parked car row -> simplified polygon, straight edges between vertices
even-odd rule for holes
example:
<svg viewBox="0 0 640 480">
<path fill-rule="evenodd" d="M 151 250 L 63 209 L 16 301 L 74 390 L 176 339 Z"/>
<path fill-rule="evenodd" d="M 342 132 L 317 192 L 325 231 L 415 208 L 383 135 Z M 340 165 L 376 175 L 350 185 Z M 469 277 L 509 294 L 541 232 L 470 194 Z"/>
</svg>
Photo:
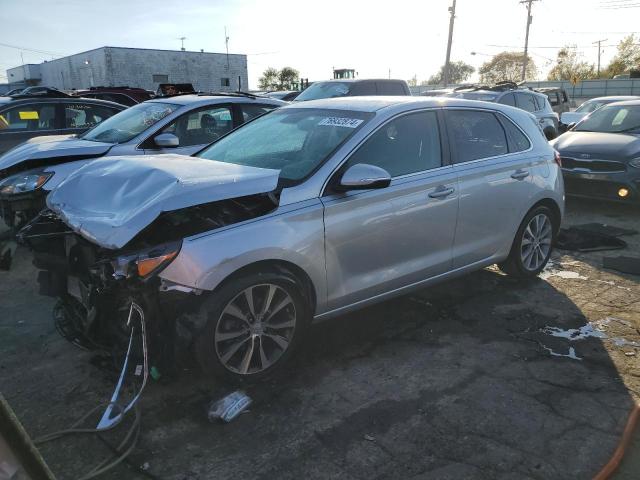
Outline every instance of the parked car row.
<svg viewBox="0 0 640 480">
<path fill-rule="evenodd" d="M 280 366 L 293 354 L 309 324 L 495 263 L 510 275 L 535 277 L 548 261 L 564 208 L 563 184 L 557 157 L 532 114 L 506 105 L 455 98 L 439 99 L 398 96 L 333 98 L 285 105 L 247 122 L 242 109 L 262 103 L 266 99 L 220 98 L 229 108 L 227 116 L 189 104 L 192 114 L 184 124 L 197 130 L 230 126 L 236 120 L 243 124 L 192 156 L 165 153 L 158 141 L 174 141 L 183 103 L 204 101 L 201 97 L 148 101 L 123 112 L 88 132 L 91 142 L 110 144 L 99 148 L 116 148 L 121 135 L 157 142 L 149 155 L 116 155 L 85 162 L 48 194 L 47 209 L 20 231 L 20 237 L 33 251 L 42 293 L 58 297 L 55 317 L 59 330 L 75 342 L 90 347 L 126 342 L 127 322 L 145 322 L 153 364 L 170 370 L 176 348 L 194 348 L 204 370 L 237 378 L 261 378 Z M 120 124 L 119 118 L 132 118 L 154 105 L 162 109 L 150 116 L 155 125 L 140 137 L 139 122 Z M 202 120 L 210 114 L 216 123 Z"/>
<path fill-rule="evenodd" d="M 89 119 L 99 109 L 113 108 L 112 115 L 106 115 L 95 127 L 82 134 L 72 134 L 86 129 L 88 125 L 73 131 L 62 129 L 50 133 L 68 134 L 36 137 L 20 145 L 0 157 L 0 210 L 6 225 L 19 228 L 34 217 L 44 206 L 45 196 L 70 174 L 95 158 L 120 155 L 143 155 L 169 153 L 189 155 L 201 149 L 243 123 L 285 103 L 279 100 L 238 94 L 204 95 L 180 95 L 179 96 L 149 100 L 127 109 L 116 104 L 97 100 L 86 100 L 79 104 L 77 99 L 42 99 L 40 105 L 54 105 L 69 118 L 69 111 L 86 114 L 81 120 Z M 33 111 L 42 120 L 42 108 L 39 113 L 35 104 L 26 102 L 10 109 L 7 119 L 21 118 Z"/>
<path fill-rule="evenodd" d="M 513 106 L 532 113 L 537 119 L 548 140 L 552 140 L 560 133 L 558 116 L 552 108 L 547 95 L 518 85 L 512 82 L 501 82 L 493 86 L 475 85 L 466 85 L 451 89 L 440 90 L 436 96 L 453 97 L 492 102 Z"/>
</svg>

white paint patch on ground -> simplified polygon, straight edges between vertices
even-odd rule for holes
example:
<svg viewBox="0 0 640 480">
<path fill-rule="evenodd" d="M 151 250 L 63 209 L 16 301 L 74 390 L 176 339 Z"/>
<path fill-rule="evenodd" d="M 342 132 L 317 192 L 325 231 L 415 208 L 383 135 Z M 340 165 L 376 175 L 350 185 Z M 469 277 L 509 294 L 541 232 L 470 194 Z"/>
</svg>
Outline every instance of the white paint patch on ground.
<svg viewBox="0 0 640 480">
<path fill-rule="evenodd" d="M 542 345 L 543 348 L 548 351 L 551 356 L 562 357 L 568 358 L 580 361 L 582 361 L 582 358 L 577 356 L 573 347 L 569 347 L 569 352 L 566 354 L 557 353 L 550 348 L 544 345 Z"/>
<path fill-rule="evenodd" d="M 587 280 L 588 277 L 583 276 L 577 272 L 570 271 L 566 270 L 553 270 L 549 271 L 544 271 L 538 276 L 545 280 L 551 277 L 557 277 L 565 279 L 572 279 Z"/>
</svg>

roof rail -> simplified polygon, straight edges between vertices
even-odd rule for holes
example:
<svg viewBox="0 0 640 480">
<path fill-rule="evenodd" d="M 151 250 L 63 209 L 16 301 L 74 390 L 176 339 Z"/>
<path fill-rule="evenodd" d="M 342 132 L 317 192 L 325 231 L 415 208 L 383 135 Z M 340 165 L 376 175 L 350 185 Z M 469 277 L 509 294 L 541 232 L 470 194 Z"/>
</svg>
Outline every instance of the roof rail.
<svg viewBox="0 0 640 480">
<path fill-rule="evenodd" d="M 197 95 L 202 96 L 224 96 L 241 97 L 256 98 L 260 98 L 261 96 L 253 94 L 248 92 L 240 91 L 227 92 L 221 91 L 216 92 L 197 92 Z"/>
<path fill-rule="evenodd" d="M 11 95 L 11 98 L 31 98 L 35 97 L 46 98 L 66 98 L 72 96 L 55 88 L 45 87 L 29 87 L 18 94 Z"/>
</svg>

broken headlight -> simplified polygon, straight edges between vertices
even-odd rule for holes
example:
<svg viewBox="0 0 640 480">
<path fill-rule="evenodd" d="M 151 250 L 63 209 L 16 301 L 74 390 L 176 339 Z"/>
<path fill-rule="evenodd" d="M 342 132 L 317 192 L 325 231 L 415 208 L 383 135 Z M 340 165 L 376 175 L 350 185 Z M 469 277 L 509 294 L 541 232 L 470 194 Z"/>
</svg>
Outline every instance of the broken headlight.
<svg viewBox="0 0 640 480">
<path fill-rule="evenodd" d="M 54 174 L 51 172 L 45 172 L 42 170 L 34 171 L 23 172 L 9 177 L 1 182 L 0 183 L 0 194 L 7 195 L 18 194 L 37 190 L 43 186 Z"/>
<path fill-rule="evenodd" d="M 112 264 L 114 272 L 114 277 L 123 278 L 139 277 L 145 279 L 157 274 L 174 260 L 180 251 L 182 241 L 157 246 L 134 253 L 120 256 L 113 260 Z"/>
</svg>

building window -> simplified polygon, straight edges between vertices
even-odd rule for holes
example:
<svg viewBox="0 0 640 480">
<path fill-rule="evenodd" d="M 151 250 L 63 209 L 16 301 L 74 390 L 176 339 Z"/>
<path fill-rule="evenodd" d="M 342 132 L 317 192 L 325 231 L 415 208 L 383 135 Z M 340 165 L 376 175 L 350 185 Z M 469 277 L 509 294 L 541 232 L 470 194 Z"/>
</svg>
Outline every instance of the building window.
<svg viewBox="0 0 640 480">
<path fill-rule="evenodd" d="M 221 86 L 224 87 L 229 87 L 230 85 L 230 78 L 221 78 Z"/>
<path fill-rule="evenodd" d="M 153 74 L 152 77 L 152 81 L 155 83 L 168 83 L 168 75 L 164 74 Z"/>
</svg>

